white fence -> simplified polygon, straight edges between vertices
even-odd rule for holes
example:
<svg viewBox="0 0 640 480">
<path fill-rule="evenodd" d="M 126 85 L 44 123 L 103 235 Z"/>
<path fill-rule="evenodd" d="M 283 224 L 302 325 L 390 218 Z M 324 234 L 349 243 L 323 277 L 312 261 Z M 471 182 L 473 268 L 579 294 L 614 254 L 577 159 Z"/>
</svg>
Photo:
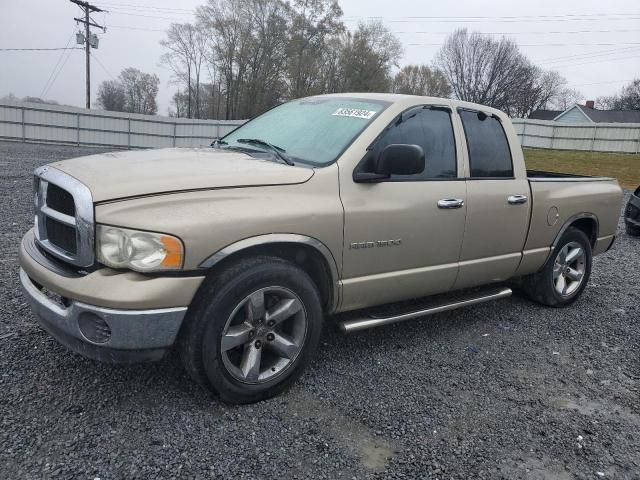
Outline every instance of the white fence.
<svg viewBox="0 0 640 480">
<path fill-rule="evenodd" d="M 513 123 L 520 140 L 521 145 L 525 147 L 546 149 L 577 150 L 603 152 L 640 153 L 640 124 L 636 123 L 561 123 L 557 122 L 526 119 L 513 119 Z"/>
<path fill-rule="evenodd" d="M 131 148 L 189 147 L 209 145 L 214 138 L 223 136 L 245 121 L 239 120 L 197 120 L 90 110 L 72 107 L 17 102 L 13 103 L 0 103 L 0 139 L 8 139 L 21 141 Z M 593 124 L 579 123 L 563 123 L 526 119 L 513 119 L 513 123 L 523 147 L 550 149 L 635 153 L 640 153 L 640 124 L 608 123 Z"/>
<path fill-rule="evenodd" d="M 225 135 L 244 121 L 212 120 L 197 120 L 82 109 L 73 107 L 28 103 L 14 103 L 2 102 L 0 106 L 0 139 L 6 139 L 33 142 L 72 144 L 126 148 L 190 147 L 209 145 L 213 139 Z"/>
</svg>

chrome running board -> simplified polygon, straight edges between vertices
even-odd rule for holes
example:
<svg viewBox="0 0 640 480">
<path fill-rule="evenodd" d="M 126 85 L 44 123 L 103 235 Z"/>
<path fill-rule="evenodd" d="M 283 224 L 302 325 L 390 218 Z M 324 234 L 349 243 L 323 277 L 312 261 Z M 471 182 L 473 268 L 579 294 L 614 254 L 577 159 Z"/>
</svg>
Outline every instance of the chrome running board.
<svg viewBox="0 0 640 480">
<path fill-rule="evenodd" d="M 340 328 L 345 332 L 353 332 L 390 324 L 447 311 L 509 297 L 513 294 L 511 288 L 498 288 L 464 297 L 459 298 L 454 301 L 438 303 L 425 308 L 397 315 L 380 317 L 371 314 L 363 317 L 350 319 L 339 323 Z"/>
</svg>

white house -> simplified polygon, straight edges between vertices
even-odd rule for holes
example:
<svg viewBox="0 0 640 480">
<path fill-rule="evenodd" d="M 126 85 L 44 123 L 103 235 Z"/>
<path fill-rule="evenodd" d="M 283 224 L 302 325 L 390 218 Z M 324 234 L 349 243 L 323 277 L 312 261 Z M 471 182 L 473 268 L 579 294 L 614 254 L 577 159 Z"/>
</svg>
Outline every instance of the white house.
<svg viewBox="0 0 640 480">
<path fill-rule="evenodd" d="M 529 119 L 546 120 L 551 120 L 562 123 L 640 123 L 640 111 L 636 110 L 602 110 L 594 109 L 594 101 L 587 101 L 585 105 L 576 104 L 564 111 L 544 110 L 537 110 L 531 113 Z"/>
</svg>

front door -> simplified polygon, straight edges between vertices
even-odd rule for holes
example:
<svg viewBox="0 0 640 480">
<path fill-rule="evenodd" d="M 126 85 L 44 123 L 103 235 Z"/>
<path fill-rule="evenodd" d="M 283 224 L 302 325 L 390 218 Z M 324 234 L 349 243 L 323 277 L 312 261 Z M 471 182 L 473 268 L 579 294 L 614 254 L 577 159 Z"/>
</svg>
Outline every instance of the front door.
<svg viewBox="0 0 640 480">
<path fill-rule="evenodd" d="M 421 106 L 406 112 L 386 130 L 369 151 L 368 158 L 375 158 L 385 146 L 392 144 L 417 144 L 424 149 L 426 156 L 426 168 L 421 174 L 409 176 L 396 176 L 379 183 L 354 183 L 351 171 L 341 172 L 341 198 L 345 211 L 342 311 L 428 295 L 445 291 L 453 287 L 458 269 L 458 261 L 464 233 L 466 209 L 466 187 L 458 157 L 450 110 L 445 108 L 433 108 Z"/>
</svg>

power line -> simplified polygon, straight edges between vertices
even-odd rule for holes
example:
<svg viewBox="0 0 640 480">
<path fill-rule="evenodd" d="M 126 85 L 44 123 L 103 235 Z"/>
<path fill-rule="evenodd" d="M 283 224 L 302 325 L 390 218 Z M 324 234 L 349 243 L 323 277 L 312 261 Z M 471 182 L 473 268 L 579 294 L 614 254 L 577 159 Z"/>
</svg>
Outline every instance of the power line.
<svg viewBox="0 0 640 480">
<path fill-rule="evenodd" d="M 602 50 L 594 52 L 590 52 L 577 54 L 573 54 L 556 57 L 545 58 L 540 60 L 542 62 L 552 62 L 567 59 L 581 57 L 592 57 L 606 55 L 613 53 L 624 51 L 635 50 L 640 47 L 622 47 L 624 48 Z"/>
<path fill-rule="evenodd" d="M 477 33 L 488 35 L 512 35 L 549 34 L 571 34 L 594 33 L 640 33 L 640 30 L 634 29 L 626 29 L 622 30 L 597 30 L 557 31 L 543 31 L 521 32 L 488 32 L 478 31 Z M 453 33 L 452 31 L 442 31 L 438 32 L 422 31 L 394 31 L 393 34 L 430 34 L 447 35 Z"/>
<path fill-rule="evenodd" d="M 591 14 L 572 14 L 550 15 L 523 15 L 501 16 L 398 16 L 393 17 L 373 16 L 358 16 L 356 15 L 343 17 L 344 20 L 351 21 L 364 19 L 373 20 L 390 20 L 394 21 L 401 20 L 427 20 L 431 21 L 452 20 L 461 22 L 465 21 L 508 20 L 545 20 L 554 21 L 558 20 L 567 21 L 592 21 L 615 20 L 628 20 L 640 15 L 640 11 L 631 13 L 613 13 Z"/>
<path fill-rule="evenodd" d="M 186 8 L 173 7 L 161 6 L 157 6 L 155 0 L 153 0 L 153 5 L 146 5 L 130 3 L 122 3 L 117 1 L 111 0 L 108 0 L 101 2 L 103 5 L 111 7 L 124 8 L 139 9 L 156 10 L 160 9 L 161 10 L 184 11 L 191 11 L 194 9 Z"/>
<path fill-rule="evenodd" d="M 408 19 L 402 20 L 388 20 L 380 18 L 380 20 L 385 20 L 385 23 L 454 23 L 458 24 L 473 23 L 512 23 L 553 22 L 587 21 L 623 21 L 640 20 L 640 16 L 635 17 L 615 18 L 605 18 L 607 19 L 597 18 L 571 19 L 524 19 L 506 19 L 482 20 L 442 19 L 439 20 L 433 18 L 427 19 L 418 19 L 412 20 Z M 346 22 L 352 23 L 361 20 L 356 20 L 342 19 Z"/>
<path fill-rule="evenodd" d="M 153 29 L 138 27 L 128 26 L 114 25 L 110 25 L 107 27 L 111 28 L 115 28 L 133 30 L 139 31 L 160 32 L 166 33 L 167 29 Z"/>
<path fill-rule="evenodd" d="M 45 90 L 46 90 L 49 83 L 53 77 L 55 73 L 65 54 L 65 51 L 63 50 L 60 55 L 52 71 L 45 84 L 41 93 L 40 97 L 43 97 Z M 65 48 L 68 47 L 74 35 L 74 31 L 72 30 L 71 34 L 68 39 L 66 43 Z"/>
<path fill-rule="evenodd" d="M 589 21 L 613 21 L 636 20 L 640 19 L 640 12 L 624 14 L 588 14 L 546 15 L 534 16 L 530 15 L 518 16 L 443 16 L 439 17 L 415 16 L 388 17 L 372 16 L 357 16 L 343 17 L 342 21 L 351 22 L 365 20 L 381 20 L 391 23 L 425 23 L 442 22 L 446 23 L 511 22 L 529 22 L 533 21 L 546 22 Z M 174 9 L 137 5 L 123 6 L 109 6 L 113 14 L 170 20 L 174 20 L 178 17 L 193 15 L 193 11 L 186 9 Z M 157 12 L 162 15 L 146 15 L 139 12 Z"/>
<path fill-rule="evenodd" d="M 597 85 L 606 84 L 619 83 L 623 83 L 632 82 L 633 80 L 634 79 L 630 79 L 628 80 L 617 80 L 598 82 L 589 83 L 577 84 L 573 84 L 573 86 L 584 86 Z"/>
<path fill-rule="evenodd" d="M 605 46 L 628 45 L 640 45 L 640 42 L 632 42 L 628 43 L 549 43 L 527 44 L 518 43 L 517 45 L 521 47 L 547 47 L 551 46 L 555 47 L 566 46 Z M 409 43 L 408 46 L 442 46 L 444 43 Z"/>
<path fill-rule="evenodd" d="M 72 52 L 73 49 L 69 49 L 69 50 L 66 57 L 64 61 L 60 66 L 60 67 L 54 76 L 52 80 L 46 89 L 42 94 L 41 97 L 44 98 L 48 93 L 54 84 L 58 77 L 60 73 L 64 68 L 66 64 L 71 56 Z"/>
<path fill-rule="evenodd" d="M 571 34 L 594 33 L 640 33 L 640 30 L 581 30 L 579 31 L 545 31 L 523 32 L 477 32 L 486 35 L 525 35 L 534 34 L 538 35 L 555 34 Z M 158 32 L 166 32 L 166 29 L 156 29 L 122 25 L 109 25 L 109 28 L 115 28 L 131 30 Z M 437 32 L 419 31 L 393 31 L 392 34 L 429 34 L 448 35 L 454 33 L 451 31 L 441 31 Z"/>
<path fill-rule="evenodd" d="M 81 48 L 75 47 L 60 47 L 58 48 L 0 48 L 0 51 L 50 51 L 71 50 L 76 50 Z"/>
<path fill-rule="evenodd" d="M 600 18 L 612 16 L 621 16 L 640 15 L 640 12 L 614 13 L 607 13 L 577 14 L 540 15 L 521 15 L 499 16 L 459 16 L 455 15 L 451 16 L 404 16 L 388 17 L 389 18 L 413 18 L 424 19 L 428 18 L 439 19 L 451 18 L 462 19 L 486 19 L 499 18 L 503 19 L 528 18 L 562 18 L 585 17 L 596 17 Z M 359 18 L 382 19 L 386 18 L 386 17 L 376 16 L 367 16 L 351 15 L 344 18 Z"/>
<path fill-rule="evenodd" d="M 177 8 L 167 7 L 147 6 L 128 4 L 121 4 L 110 2 L 102 3 L 111 10 L 116 9 L 122 10 L 141 11 L 163 11 L 181 13 L 179 12 L 189 13 L 193 13 L 192 9 Z"/>
<path fill-rule="evenodd" d="M 543 19 L 557 18 L 564 19 L 569 18 L 578 19 L 591 18 L 599 20 L 607 19 L 609 17 L 619 17 L 640 16 L 640 12 L 614 13 L 608 12 L 606 13 L 582 14 L 535 15 L 488 16 L 399 16 L 393 17 L 352 15 L 343 17 L 344 20 L 371 19 L 375 20 L 396 19 L 456 19 L 460 20 L 473 19 L 507 19 L 511 20 L 516 19 L 528 19 L 545 18 Z M 127 3 L 121 3 L 113 1 L 102 2 L 110 8 L 116 8 L 121 10 L 140 11 L 154 11 L 165 10 L 169 12 L 178 12 L 193 13 L 192 9 L 168 7 L 160 7 L 156 6 Z"/>
<path fill-rule="evenodd" d="M 92 56 L 109 77 L 113 79 L 115 78 L 94 53 Z"/>
<path fill-rule="evenodd" d="M 555 65 L 554 68 L 567 68 L 591 64 L 602 63 L 617 61 L 626 60 L 640 57 L 640 55 L 629 56 L 616 58 L 606 58 L 598 60 L 588 61 L 583 62 L 579 63 L 573 63 L 562 65 Z"/>
<path fill-rule="evenodd" d="M 149 15 L 134 13 L 111 11 L 110 13 L 114 15 L 134 16 L 137 17 L 153 18 L 160 19 L 175 21 L 179 18 L 175 17 L 167 17 L 163 16 Z M 184 21 L 184 18 L 180 19 Z"/>
</svg>

